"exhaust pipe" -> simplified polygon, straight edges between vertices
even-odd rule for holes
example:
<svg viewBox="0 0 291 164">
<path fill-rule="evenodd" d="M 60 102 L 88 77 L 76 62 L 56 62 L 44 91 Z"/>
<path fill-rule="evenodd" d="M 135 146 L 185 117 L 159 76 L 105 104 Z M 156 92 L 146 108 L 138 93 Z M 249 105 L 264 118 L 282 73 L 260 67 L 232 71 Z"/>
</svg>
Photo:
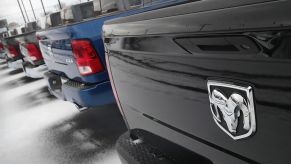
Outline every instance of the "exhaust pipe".
<svg viewBox="0 0 291 164">
<path fill-rule="evenodd" d="M 88 107 L 84 107 L 74 102 L 75 107 L 80 111 L 78 112 L 81 112 L 88 109 Z"/>
</svg>

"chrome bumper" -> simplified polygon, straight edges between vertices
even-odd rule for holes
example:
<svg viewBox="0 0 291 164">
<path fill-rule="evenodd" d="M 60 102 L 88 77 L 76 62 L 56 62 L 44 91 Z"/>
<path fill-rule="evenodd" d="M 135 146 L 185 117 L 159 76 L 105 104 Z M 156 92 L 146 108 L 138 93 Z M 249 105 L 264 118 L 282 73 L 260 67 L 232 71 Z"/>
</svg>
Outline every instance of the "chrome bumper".
<svg viewBox="0 0 291 164">
<path fill-rule="evenodd" d="M 42 65 L 35 67 L 30 67 L 24 66 L 23 69 L 26 75 L 27 76 L 33 78 L 43 78 L 44 72 L 46 72 L 48 70 L 47 66 L 43 64 L 44 65 Z"/>
<path fill-rule="evenodd" d="M 0 59 L 6 59 L 6 53 L 1 51 L 0 52 Z"/>
<path fill-rule="evenodd" d="M 22 68 L 22 64 L 23 62 L 21 58 L 20 60 L 12 61 L 14 62 L 8 61 L 8 67 L 12 69 L 21 69 Z"/>
</svg>

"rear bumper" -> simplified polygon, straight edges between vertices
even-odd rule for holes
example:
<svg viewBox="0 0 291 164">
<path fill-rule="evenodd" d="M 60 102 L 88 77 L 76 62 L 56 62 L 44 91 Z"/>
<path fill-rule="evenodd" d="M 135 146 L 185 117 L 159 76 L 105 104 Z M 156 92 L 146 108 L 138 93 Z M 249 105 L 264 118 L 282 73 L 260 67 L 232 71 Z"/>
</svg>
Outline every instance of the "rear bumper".
<svg viewBox="0 0 291 164">
<path fill-rule="evenodd" d="M 4 52 L 0 52 L 0 59 L 6 59 L 6 53 Z"/>
<path fill-rule="evenodd" d="M 130 132 L 134 139 L 128 138 L 120 137 L 117 143 L 117 150 L 120 157 L 124 164 L 129 163 L 142 163 L 144 162 L 130 161 L 133 159 L 137 159 L 141 158 L 137 153 L 133 154 L 134 150 L 140 153 L 140 149 L 144 150 L 151 150 L 151 148 L 158 148 L 155 152 L 159 152 L 162 154 L 170 154 L 167 156 L 173 156 L 178 160 L 172 163 L 190 163 L 233 164 L 233 163 L 237 164 L 258 163 L 254 161 L 253 162 L 241 157 L 241 155 L 231 152 L 227 150 L 222 147 L 219 147 L 204 140 L 195 136 L 190 136 L 184 131 L 182 131 L 174 127 L 169 126 L 158 120 L 151 118 L 140 112 L 134 109 L 128 109 L 124 110 L 126 118 L 130 128 Z M 139 137 L 145 145 L 150 148 L 134 148 L 136 141 L 134 141 Z M 142 156 L 142 158 L 146 159 L 151 158 Z M 139 145 L 139 147 L 144 147 L 143 145 Z M 122 107 L 126 107 L 125 103 Z M 186 162 L 182 160 L 186 158 Z"/>
<path fill-rule="evenodd" d="M 45 72 L 44 76 L 48 83 L 49 91 L 58 98 L 67 101 L 69 101 L 79 106 L 86 107 L 94 107 L 103 105 L 113 103 L 115 102 L 115 98 L 114 98 L 110 82 L 108 81 L 96 84 L 88 85 L 78 82 L 72 81 L 68 79 L 64 79 L 59 76 L 54 74 L 50 72 Z"/>
<path fill-rule="evenodd" d="M 93 107 L 107 104 L 114 103 L 115 101 L 112 91 L 110 81 L 105 81 L 107 82 L 100 83 L 95 85 L 89 86 L 86 88 L 80 88 L 69 85 L 66 82 L 62 87 L 62 91 L 66 100 L 74 103 L 83 107 Z"/>
<path fill-rule="evenodd" d="M 14 69 L 21 69 L 22 68 L 23 60 L 21 59 L 14 61 L 8 61 L 8 67 Z"/>
<path fill-rule="evenodd" d="M 134 129 L 125 133 L 117 140 L 116 147 L 118 153 L 121 160 L 123 164 L 141 164 L 145 163 L 156 164 L 181 164 L 186 163 L 213 164 L 210 160 L 198 154 L 192 152 L 180 146 L 162 138 L 146 131 L 138 129 Z"/>
<path fill-rule="evenodd" d="M 48 69 L 46 65 L 42 64 L 44 65 L 35 66 L 29 63 L 28 64 L 24 64 L 23 67 L 24 73 L 25 71 L 26 76 L 33 78 L 42 78 L 44 74 L 47 70 Z"/>
</svg>

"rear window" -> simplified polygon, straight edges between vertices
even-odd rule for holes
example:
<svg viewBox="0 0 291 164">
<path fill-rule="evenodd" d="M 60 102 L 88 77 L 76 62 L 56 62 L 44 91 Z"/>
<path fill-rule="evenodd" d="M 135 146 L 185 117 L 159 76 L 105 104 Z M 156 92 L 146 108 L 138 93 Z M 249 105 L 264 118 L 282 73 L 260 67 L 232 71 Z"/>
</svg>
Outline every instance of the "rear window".
<svg viewBox="0 0 291 164">
<path fill-rule="evenodd" d="M 33 21 L 35 22 L 30 22 L 26 24 L 26 32 L 29 32 L 34 31 L 38 29 L 37 22 Z"/>
<path fill-rule="evenodd" d="M 45 16 L 41 16 L 37 21 L 37 26 L 41 29 L 46 29 L 46 21 L 47 17 Z"/>
<path fill-rule="evenodd" d="M 52 13 L 40 18 L 37 23 L 38 25 L 41 29 L 45 29 L 61 25 L 62 24 L 61 17 L 61 13 L 59 12 L 55 12 L 57 13 Z"/>
<path fill-rule="evenodd" d="M 107 13 L 111 12 L 118 11 L 118 0 L 101 0 L 101 4 L 102 12 L 104 13 L 108 12 Z"/>
<path fill-rule="evenodd" d="M 82 21 L 86 19 L 97 17 L 101 15 L 115 12 L 122 11 L 129 7 L 134 7 L 141 6 L 143 1 L 141 0 L 92 0 L 94 1 L 90 1 L 72 5 L 64 8 L 59 12 L 55 12 L 47 15 L 48 16 L 43 17 L 37 22 L 39 27 L 42 29 L 46 29 L 57 26 L 62 25 L 66 25 L 68 24 Z M 125 4 L 126 1 L 126 6 Z"/>
<path fill-rule="evenodd" d="M 109 13 L 113 12 L 120 11 L 124 10 L 124 5 L 122 0 L 94 0 L 94 10 L 97 15 Z"/>
<path fill-rule="evenodd" d="M 65 24 L 71 23 L 74 22 L 74 18 L 73 13 L 71 8 L 66 8 L 62 10 L 61 15 L 62 23 Z"/>
<path fill-rule="evenodd" d="M 101 1 L 99 0 L 94 0 L 93 2 L 94 6 L 93 4 L 94 8 L 94 12 L 96 16 L 101 15 L 102 10 L 101 9 Z"/>
<path fill-rule="evenodd" d="M 62 24 L 61 20 L 61 16 L 60 12 L 58 12 L 50 14 L 50 18 L 49 16 L 50 20 L 50 24 L 52 28 L 53 27 L 58 26 Z"/>
<path fill-rule="evenodd" d="M 128 0 L 130 7 L 140 6 L 142 4 L 142 0 Z"/>
<path fill-rule="evenodd" d="M 152 0 L 144 0 L 144 4 L 151 4 L 152 2 Z"/>
<path fill-rule="evenodd" d="M 94 8 L 92 0 L 91 2 L 87 2 L 70 6 L 63 9 L 62 8 L 61 15 L 62 23 L 64 24 L 68 24 L 70 23 L 83 21 L 85 19 L 91 18 L 95 16 L 94 12 Z"/>
<path fill-rule="evenodd" d="M 26 28 L 25 27 L 21 27 L 23 28 L 20 28 L 21 33 L 25 33 L 26 32 Z"/>
<path fill-rule="evenodd" d="M 83 19 L 85 19 L 90 18 L 95 16 L 94 13 L 94 9 L 93 2 L 89 2 L 85 4 L 81 4 L 80 7 L 81 14 Z"/>
<path fill-rule="evenodd" d="M 17 29 L 12 29 L 14 30 L 10 30 L 9 33 L 10 36 L 18 35 L 18 33 Z"/>
<path fill-rule="evenodd" d="M 39 28 L 43 29 L 46 29 L 57 26 L 64 25 L 76 22 L 79 22 L 89 18 L 95 17 L 93 2 L 94 1 L 88 1 L 90 2 L 86 2 L 69 6 L 64 8 L 59 12 L 56 12 L 52 13 L 40 18 L 37 23 Z"/>
<path fill-rule="evenodd" d="M 144 4 L 146 5 L 150 5 L 156 3 L 169 1 L 171 0 L 144 0 Z"/>
</svg>

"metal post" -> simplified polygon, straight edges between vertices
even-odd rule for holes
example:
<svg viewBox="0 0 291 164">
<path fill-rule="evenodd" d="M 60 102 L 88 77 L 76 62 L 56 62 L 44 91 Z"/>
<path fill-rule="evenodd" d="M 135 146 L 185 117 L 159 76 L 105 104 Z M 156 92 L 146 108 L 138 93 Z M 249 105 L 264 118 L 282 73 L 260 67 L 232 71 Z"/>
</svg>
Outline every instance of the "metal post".
<svg viewBox="0 0 291 164">
<path fill-rule="evenodd" d="M 26 20 L 21 7 L 19 1 L 20 0 L 17 0 L 21 13 L 23 17 L 23 19 L 26 25 Z"/>
<path fill-rule="evenodd" d="M 60 1 L 61 0 L 58 0 L 59 6 L 61 10 L 62 8 Z"/>
<path fill-rule="evenodd" d="M 25 13 L 27 18 L 28 22 L 30 22 L 26 9 L 24 5 L 23 0 L 21 0 L 23 7 Z"/>
<path fill-rule="evenodd" d="M 36 17 L 34 9 L 32 5 L 31 0 L 29 0 L 32 11 L 35 19 L 36 21 Z"/>
<path fill-rule="evenodd" d="M 44 13 L 45 16 L 46 14 L 46 12 L 44 7 L 43 2 L 44 1 L 40 0 L 41 2 Z"/>
</svg>

